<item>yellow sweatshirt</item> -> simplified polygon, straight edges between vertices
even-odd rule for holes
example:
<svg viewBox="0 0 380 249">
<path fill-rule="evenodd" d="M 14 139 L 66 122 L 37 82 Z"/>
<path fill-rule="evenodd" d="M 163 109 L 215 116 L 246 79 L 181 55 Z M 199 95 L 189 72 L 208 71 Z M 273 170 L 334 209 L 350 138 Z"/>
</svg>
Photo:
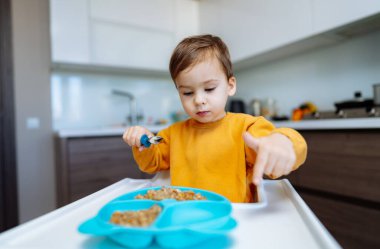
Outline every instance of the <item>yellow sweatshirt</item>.
<svg viewBox="0 0 380 249">
<path fill-rule="evenodd" d="M 252 181 L 253 166 L 256 158 L 256 152 L 245 145 L 242 135 L 244 131 L 248 131 L 255 137 L 262 137 L 277 132 L 289 137 L 293 143 L 297 159 L 293 169 L 297 168 L 305 161 L 307 148 L 305 140 L 297 131 L 289 128 L 281 128 L 277 129 L 263 117 L 256 117 L 246 114 L 228 113 L 225 117 L 215 122 L 209 123 L 201 123 L 191 119 L 176 123 L 157 133 L 164 138 L 162 142 L 140 152 L 135 146 L 133 150 L 134 157 L 141 170 L 148 173 L 153 173 L 163 170 L 170 170 L 172 186 L 182 186 L 198 188 L 213 191 L 226 197 L 233 202 L 252 202 L 249 185 Z"/>
</svg>

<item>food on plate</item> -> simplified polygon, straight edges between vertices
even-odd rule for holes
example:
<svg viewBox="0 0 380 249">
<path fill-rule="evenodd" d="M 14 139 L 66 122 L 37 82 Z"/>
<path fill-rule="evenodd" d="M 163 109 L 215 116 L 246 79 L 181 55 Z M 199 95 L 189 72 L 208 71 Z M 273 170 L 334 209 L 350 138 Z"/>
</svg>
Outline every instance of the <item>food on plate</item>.
<svg viewBox="0 0 380 249">
<path fill-rule="evenodd" d="M 152 224 L 156 218 L 160 213 L 162 209 L 159 205 L 155 204 L 148 209 L 133 211 L 115 211 L 112 215 L 110 219 L 110 222 L 117 225 L 127 226 L 140 227 L 146 227 Z"/>
<path fill-rule="evenodd" d="M 155 190 L 148 190 L 146 194 L 144 195 L 139 194 L 134 198 L 137 199 L 144 199 L 157 200 L 170 199 L 174 199 L 178 201 L 195 200 L 206 200 L 206 198 L 200 194 L 190 190 L 186 191 L 182 191 L 179 189 L 177 189 L 169 187 L 162 187 L 161 189 Z"/>
</svg>

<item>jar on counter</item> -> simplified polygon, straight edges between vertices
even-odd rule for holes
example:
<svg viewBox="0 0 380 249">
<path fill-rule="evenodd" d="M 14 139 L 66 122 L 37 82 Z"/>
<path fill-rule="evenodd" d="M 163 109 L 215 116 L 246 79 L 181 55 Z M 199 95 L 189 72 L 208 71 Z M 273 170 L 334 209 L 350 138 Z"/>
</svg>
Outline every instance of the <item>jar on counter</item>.
<svg viewBox="0 0 380 249">
<path fill-rule="evenodd" d="M 276 102 L 275 101 L 273 98 L 267 98 L 262 102 L 261 111 L 261 115 L 268 119 L 270 119 L 277 114 Z"/>
<path fill-rule="evenodd" d="M 253 99 L 250 103 L 249 108 L 250 106 L 250 114 L 254 116 L 260 116 L 261 114 L 261 101 L 258 99 Z"/>
</svg>

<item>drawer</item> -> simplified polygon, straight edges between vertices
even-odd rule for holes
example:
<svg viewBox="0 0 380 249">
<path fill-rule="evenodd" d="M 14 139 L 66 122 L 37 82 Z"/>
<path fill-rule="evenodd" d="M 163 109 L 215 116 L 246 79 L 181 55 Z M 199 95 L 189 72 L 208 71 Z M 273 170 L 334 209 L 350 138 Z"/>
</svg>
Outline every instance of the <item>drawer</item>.
<svg viewBox="0 0 380 249">
<path fill-rule="evenodd" d="M 72 138 L 68 139 L 67 143 L 68 153 L 71 154 L 82 154 L 98 152 L 105 151 L 110 151 L 126 149 L 130 149 L 129 145 L 123 142 L 122 137 L 103 137 L 81 138 Z"/>
<path fill-rule="evenodd" d="M 349 201 L 341 201 L 334 199 L 303 192 L 298 190 L 298 192 L 307 204 L 326 227 L 340 244 L 344 249 L 380 248 L 380 239 L 379 235 L 380 227 L 380 211 L 377 207 L 371 208 L 350 203 Z"/>
<path fill-rule="evenodd" d="M 301 132 L 308 144 L 308 155 L 305 164 L 297 170 L 297 180 L 296 184 L 300 186 L 357 198 L 380 202 L 380 131 L 309 131 L 307 132 Z"/>
<path fill-rule="evenodd" d="M 66 204 L 93 193 L 118 181 L 125 178 L 132 178 L 139 179 L 148 178 L 153 177 L 140 171 L 134 159 L 131 147 L 124 143 L 121 137 L 112 136 L 110 137 L 94 137 L 78 138 L 56 139 L 57 153 L 56 157 L 57 161 L 57 186 L 58 206 Z"/>
</svg>

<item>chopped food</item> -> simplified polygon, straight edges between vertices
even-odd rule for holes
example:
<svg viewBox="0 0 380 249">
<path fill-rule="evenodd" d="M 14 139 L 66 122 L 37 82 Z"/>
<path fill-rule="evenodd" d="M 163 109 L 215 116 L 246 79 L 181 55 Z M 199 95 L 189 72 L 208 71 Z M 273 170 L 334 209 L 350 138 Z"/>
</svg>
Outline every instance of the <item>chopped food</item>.
<svg viewBox="0 0 380 249">
<path fill-rule="evenodd" d="M 195 200 L 206 200 L 206 198 L 200 194 L 198 193 L 194 193 L 194 192 L 190 190 L 186 191 L 182 191 L 179 189 L 172 188 L 168 187 L 162 187 L 161 189 L 155 190 L 148 190 L 146 194 L 142 195 L 140 194 L 135 197 L 135 199 L 146 199 L 157 200 L 170 199 L 174 199 L 178 201 Z"/>
<path fill-rule="evenodd" d="M 115 211 L 112 215 L 110 219 L 110 222 L 114 224 L 125 226 L 142 227 L 146 227 L 152 224 L 161 211 L 163 209 L 158 205 L 156 204 L 149 208 L 149 209 L 133 211 L 127 211 L 123 212 L 119 211 Z"/>
</svg>

